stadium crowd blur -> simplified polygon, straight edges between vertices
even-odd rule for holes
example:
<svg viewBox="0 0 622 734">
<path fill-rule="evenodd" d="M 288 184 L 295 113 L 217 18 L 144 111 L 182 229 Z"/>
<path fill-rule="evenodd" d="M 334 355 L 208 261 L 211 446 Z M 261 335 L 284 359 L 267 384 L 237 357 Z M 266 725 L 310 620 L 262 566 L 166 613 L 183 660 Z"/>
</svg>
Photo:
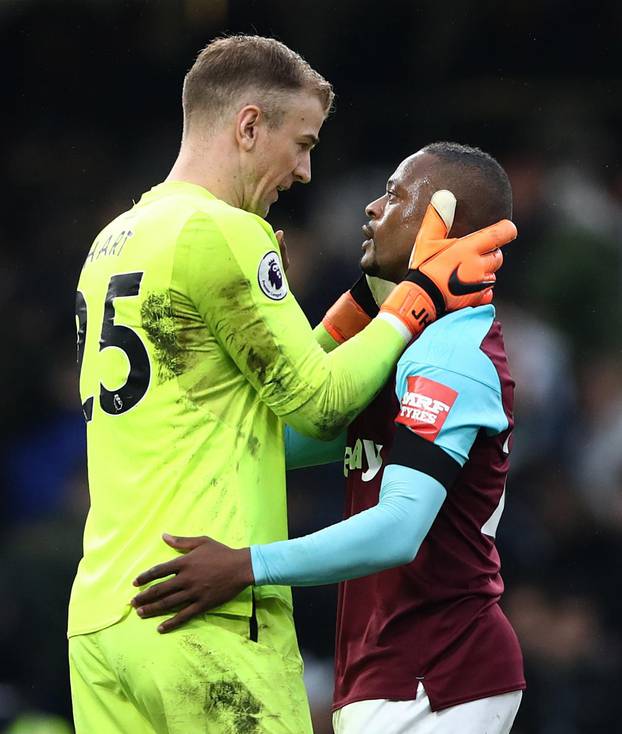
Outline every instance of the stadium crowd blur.
<svg viewBox="0 0 622 734">
<path fill-rule="evenodd" d="M 83 258 L 99 228 L 166 175 L 180 142 L 180 83 L 198 48 L 223 30 L 274 35 L 295 48 L 334 83 L 338 102 L 314 158 L 313 183 L 285 195 L 268 217 L 274 226 L 285 228 L 291 262 L 289 282 L 313 324 L 356 276 L 365 204 L 383 192 L 386 177 L 405 155 L 434 140 L 449 139 L 481 146 L 500 159 L 513 183 L 519 240 L 509 248 L 496 297 L 517 387 L 515 449 L 499 538 L 506 589 L 504 606 L 522 641 L 529 685 L 514 730 L 518 734 L 592 734 L 620 731 L 622 660 L 620 561 L 622 557 L 622 261 L 621 76 L 619 44 L 622 10 L 620 3 L 549 0 L 534 5 L 517 0 L 501 3 L 368 2 L 180 0 L 155 2 L 3 0 L 0 4 L 4 97 L 2 148 L 4 214 L 0 220 L 0 303 L 3 316 L 0 579 L 0 732 L 66 734 L 70 714 L 64 632 L 68 591 L 80 553 L 86 506 L 84 426 L 78 404 L 73 309 L 75 286 Z M 296 591 L 296 614 L 318 734 L 329 731 L 335 588 Z M 289 475 L 291 535 L 307 533 L 340 518 L 343 477 L 339 465 Z"/>
</svg>

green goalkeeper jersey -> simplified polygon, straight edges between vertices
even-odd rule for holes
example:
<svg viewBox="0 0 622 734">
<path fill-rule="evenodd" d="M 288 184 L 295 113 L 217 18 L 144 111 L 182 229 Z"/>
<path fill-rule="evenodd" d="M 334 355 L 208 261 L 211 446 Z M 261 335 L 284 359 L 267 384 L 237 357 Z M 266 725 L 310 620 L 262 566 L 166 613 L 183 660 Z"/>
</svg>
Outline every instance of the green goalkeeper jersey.
<svg viewBox="0 0 622 734">
<path fill-rule="evenodd" d="M 142 570 L 170 558 L 172 550 L 161 541 L 162 531 L 184 536 L 207 535 L 236 548 L 287 538 L 283 419 L 305 433 L 326 439 L 340 430 L 374 397 L 404 347 L 403 338 L 387 323 L 378 318 L 359 335 L 329 355 L 322 351 L 289 288 L 282 270 L 275 236 L 267 221 L 215 199 L 205 188 L 184 182 L 166 182 L 153 188 L 130 210 L 114 220 L 95 238 L 80 275 L 76 304 L 81 400 L 87 427 L 88 475 L 91 505 L 84 533 L 84 552 L 72 590 L 69 613 L 69 635 L 87 633 L 111 625 L 129 613 L 133 578 Z M 230 614 L 251 615 L 251 588 L 219 609 Z M 259 596 L 279 596 L 291 605 L 289 588 L 261 586 L 254 591 Z"/>
</svg>

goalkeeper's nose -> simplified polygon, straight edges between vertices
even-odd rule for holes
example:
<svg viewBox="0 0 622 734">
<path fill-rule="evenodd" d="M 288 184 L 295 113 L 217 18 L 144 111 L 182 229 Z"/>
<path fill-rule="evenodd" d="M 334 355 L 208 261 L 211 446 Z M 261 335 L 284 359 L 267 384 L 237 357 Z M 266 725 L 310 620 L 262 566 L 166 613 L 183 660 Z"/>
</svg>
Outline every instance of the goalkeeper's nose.
<svg viewBox="0 0 622 734">
<path fill-rule="evenodd" d="M 296 167 L 293 174 L 296 181 L 305 184 L 311 182 L 311 168 L 310 151 L 306 151 L 304 155 L 298 159 Z"/>
</svg>

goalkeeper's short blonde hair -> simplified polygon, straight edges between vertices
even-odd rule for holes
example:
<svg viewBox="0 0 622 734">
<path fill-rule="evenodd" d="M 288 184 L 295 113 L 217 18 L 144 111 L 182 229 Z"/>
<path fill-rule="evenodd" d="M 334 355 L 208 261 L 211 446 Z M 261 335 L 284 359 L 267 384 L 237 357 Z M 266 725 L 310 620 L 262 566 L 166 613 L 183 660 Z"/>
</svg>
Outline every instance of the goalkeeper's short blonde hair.
<svg viewBox="0 0 622 734">
<path fill-rule="evenodd" d="M 209 126 L 221 119 L 238 104 L 254 103 L 260 106 L 269 124 L 278 127 L 287 105 L 287 96 L 296 92 L 305 91 L 318 97 L 326 114 L 330 112 L 334 98 L 333 86 L 306 62 L 300 55 L 275 39 L 250 35 L 234 35 L 215 39 L 202 50 L 184 80 L 182 99 L 184 114 L 184 135 L 188 132 L 195 119 Z"/>
</svg>

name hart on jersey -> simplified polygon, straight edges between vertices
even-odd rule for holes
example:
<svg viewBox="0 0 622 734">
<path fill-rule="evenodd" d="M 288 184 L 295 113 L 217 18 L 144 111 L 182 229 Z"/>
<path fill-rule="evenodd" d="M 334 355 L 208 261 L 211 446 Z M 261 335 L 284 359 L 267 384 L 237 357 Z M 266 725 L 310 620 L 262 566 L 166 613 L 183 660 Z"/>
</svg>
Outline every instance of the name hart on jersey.
<svg viewBox="0 0 622 734">
<path fill-rule="evenodd" d="M 93 262 L 101 257 L 119 256 L 121 253 L 128 239 L 134 235 L 131 229 L 123 229 L 115 235 L 110 233 L 102 243 L 99 239 L 95 240 L 86 258 L 85 265 Z"/>
<path fill-rule="evenodd" d="M 363 453 L 365 456 L 367 464 L 367 469 L 361 474 L 362 481 L 367 482 L 371 481 L 377 474 L 382 466 L 382 462 L 381 451 L 384 445 L 378 444 L 370 440 L 358 438 L 353 446 L 346 446 L 344 454 L 344 476 L 347 478 L 350 471 L 359 470 L 363 470 Z"/>
</svg>

